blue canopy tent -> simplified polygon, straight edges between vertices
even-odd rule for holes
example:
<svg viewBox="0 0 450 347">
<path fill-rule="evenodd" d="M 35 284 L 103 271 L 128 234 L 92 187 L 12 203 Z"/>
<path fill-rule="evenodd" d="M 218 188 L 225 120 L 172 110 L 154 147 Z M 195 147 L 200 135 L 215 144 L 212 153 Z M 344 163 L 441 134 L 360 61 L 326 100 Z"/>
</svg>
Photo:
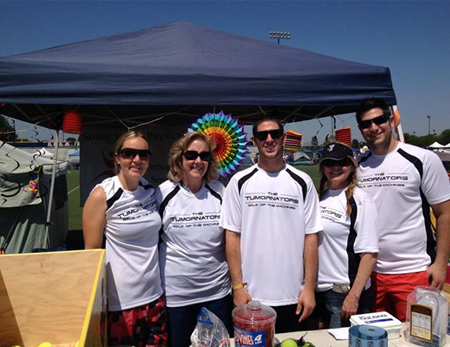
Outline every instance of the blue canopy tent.
<svg viewBox="0 0 450 347">
<path fill-rule="evenodd" d="M 143 123 L 152 122 L 150 141 L 158 148 L 153 158 L 148 179 L 153 184 L 158 184 L 167 178 L 167 154 L 170 144 L 186 130 L 187 126 L 206 113 L 222 111 L 238 119 L 240 124 L 249 124 L 263 115 L 270 113 L 287 122 L 293 122 L 353 112 L 364 97 L 383 97 L 391 106 L 396 104 L 389 68 L 348 61 L 295 48 L 227 33 L 181 21 L 124 34 L 65 45 L 18 55 L 0 58 L 0 113 L 18 119 L 60 130 L 65 111 L 74 109 L 83 115 L 84 134 L 80 137 L 82 157 L 81 186 L 82 203 L 92 187 L 113 172 L 111 149 L 117 134 Z"/>
<path fill-rule="evenodd" d="M 297 121 L 352 112 L 364 97 L 383 97 L 391 105 L 397 104 L 388 68 L 343 60 L 295 48 L 227 33 L 181 21 L 124 34 L 65 45 L 18 55 L 0 58 L 0 103 L 4 103 L 1 113 L 19 119 L 56 129 L 60 128 L 64 111 L 75 108 L 83 115 L 83 123 L 123 128 L 122 122 L 130 126 L 165 116 L 157 122 L 169 124 L 178 123 L 189 124 L 207 112 L 223 110 L 239 119 L 241 124 L 247 124 L 275 108 L 277 116 L 287 121 Z"/>
</svg>

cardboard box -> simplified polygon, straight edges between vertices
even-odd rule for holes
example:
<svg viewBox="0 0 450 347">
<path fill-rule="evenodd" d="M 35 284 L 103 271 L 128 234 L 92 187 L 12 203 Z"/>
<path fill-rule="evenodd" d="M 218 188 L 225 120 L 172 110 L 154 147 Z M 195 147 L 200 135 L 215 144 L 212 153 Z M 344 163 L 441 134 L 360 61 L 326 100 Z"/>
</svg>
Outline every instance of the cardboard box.
<svg viewBox="0 0 450 347">
<path fill-rule="evenodd" d="M 388 340 L 400 338 L 401 336 L 400 332 L 403 325 L 402 322 L 387 312 L 382 312 L 377 312 L 365 314 L 355 315 L 351 316 L 350 320 L 351 326 L 358 325 L 368 324 L 369 325 L 374 325 L 385 329 L 388 334 Z"/>
<path fill-rule="evenodd" d="M 36 347 L 45 342 L 50 342 L 55 347 L 106 347 L 106 285 L 104 259 L 104 250 L 84 250 L 80 251 L 53 252 L 7 255 L 0 255 L 0 347 L 9 347 L 15 345 L 23 347 Z"/>
</svg>

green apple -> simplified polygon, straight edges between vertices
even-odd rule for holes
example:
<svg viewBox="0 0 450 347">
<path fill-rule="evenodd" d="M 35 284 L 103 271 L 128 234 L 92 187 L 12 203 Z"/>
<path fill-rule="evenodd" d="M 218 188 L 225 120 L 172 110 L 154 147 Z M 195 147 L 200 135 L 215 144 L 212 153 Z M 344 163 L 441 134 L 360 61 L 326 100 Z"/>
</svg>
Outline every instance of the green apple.
<svg viewBox="0 0 450 347">
<path fill-rule="evenodd" d="M 49 342 L 45 342 L 41 343 L 38 347 L 53 347 L 53 344 Z"/>
<path fill-rule="evenodd" d="M 298 346 L 296 340 L 289 338 L 284 340 L 283 340 L 281 344 L 281 347 L 296 347 Z"/>
</svg>

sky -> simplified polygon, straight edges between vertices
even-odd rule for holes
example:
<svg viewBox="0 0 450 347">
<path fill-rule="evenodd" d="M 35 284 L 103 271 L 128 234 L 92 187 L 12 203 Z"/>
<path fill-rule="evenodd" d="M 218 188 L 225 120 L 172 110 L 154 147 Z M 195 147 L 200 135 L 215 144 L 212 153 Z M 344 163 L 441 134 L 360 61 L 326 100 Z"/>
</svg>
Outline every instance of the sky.
<svg viewBox="0 0 450 347">
<path fill-rule="evenodd" d="M 77 0 L 41 1 L 0 1 L 0 56 L 13 55 L 96 38 L 129 32 L 180 20 L 256 39 L 275 42 L 269 38 L 269 31 L 286 31 L 291 33 L 291 40 L 282 40 L 281 44 L 343 59 L 390 68 L 394 88 L 400 113 L 403 132 L 422 136 L 434 131 L 438 134 L 450 126 L 450 1 L 382 1 L 320 1 L 247 1 L 243 0 L 175 1 L 166 0 L 88 1 Z M 286 128 L 302 132 L 306 143 L 317 133 L 320 142 L 333 131 L 333 122 L 330 117 L 293 124 L 286 124 Z M 362 139 L 352 114 L 336 116 L 336 128 L 352 126 L 352 138 Z M 21 137 L 31 138 L 35 132 L 30 124 L 16 121 L 16 130 L 23 130 Z M 51 131 L 39 128 L 39 139 L 50 139 Z"/>
</svg>

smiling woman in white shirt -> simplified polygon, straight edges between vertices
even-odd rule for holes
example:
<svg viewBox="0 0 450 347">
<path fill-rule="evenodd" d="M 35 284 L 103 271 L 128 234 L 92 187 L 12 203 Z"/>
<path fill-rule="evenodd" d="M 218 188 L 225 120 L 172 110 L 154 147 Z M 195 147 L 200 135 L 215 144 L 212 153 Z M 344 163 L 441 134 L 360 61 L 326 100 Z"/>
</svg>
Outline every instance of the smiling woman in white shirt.
<svg viewBox="0 0 450 347">
<path fill-rule="evenodd" d="M 176 347 L 186 347 L 190 345 L 190 337 L 196 325 L 196 318 L 201 307 L 205 307 L 219 317 L 231 332 L 231 322 L 232 300 L 228 266 L 226 261 L 224 232 L 219 224 L 224 186 L 217 180 L 218 174 L 217 162 L 214 156 L 214 144 L 211 138 L 199 132 L 193 132 L 187 134 L 172 145 L 170 152 L 168 180 L 157 188 L 156 196 L 162 221 L 162 229 L 160 251 L 160 260 L 161 272 L 166 299 L 169 325 L 169 345 Z"/>
<path fill-rule="evenodd" d="M 336 328 L 349 325 L 350 316 L 359 313 L 366 313 L 371 311 L 372 298 L 370 286 L 370 276 L 376 261 L 378 249 L 377 215 L 375 205 L 371 197 L 356 186 L 357 182 L 356 170 L 357 163 L 353 156 L 353 150 L 345 144 L 336 142 L 327 144 L 324 149 L 319 165 L 321 176 L 319 192 L 321 215 L 323 231 L 319 233 L 318 260 L 318 277 L 316 287 L 316 299 L 317 305 L 314 315 L 321 323 L 320 327 Z"/>
<path fill-rule="evenodd" d="M 158 263 L 158 243 L 161 220 L 157 209 L 154 189 L 143 177 L 148 168 L 151 155 L 148 139 L 140 131 L 130 130 L 122 135 L 116 142 L 114 150 L 114 159 L 117 175 L 106 179 L 92 190 L 83 208 L 83 229 L 85 248 L 101 248 L 104 236 L 106 240 L 106 258 L 108 302 L 108 345 L 167 346 L 167 319 Z"/>
</svg>

